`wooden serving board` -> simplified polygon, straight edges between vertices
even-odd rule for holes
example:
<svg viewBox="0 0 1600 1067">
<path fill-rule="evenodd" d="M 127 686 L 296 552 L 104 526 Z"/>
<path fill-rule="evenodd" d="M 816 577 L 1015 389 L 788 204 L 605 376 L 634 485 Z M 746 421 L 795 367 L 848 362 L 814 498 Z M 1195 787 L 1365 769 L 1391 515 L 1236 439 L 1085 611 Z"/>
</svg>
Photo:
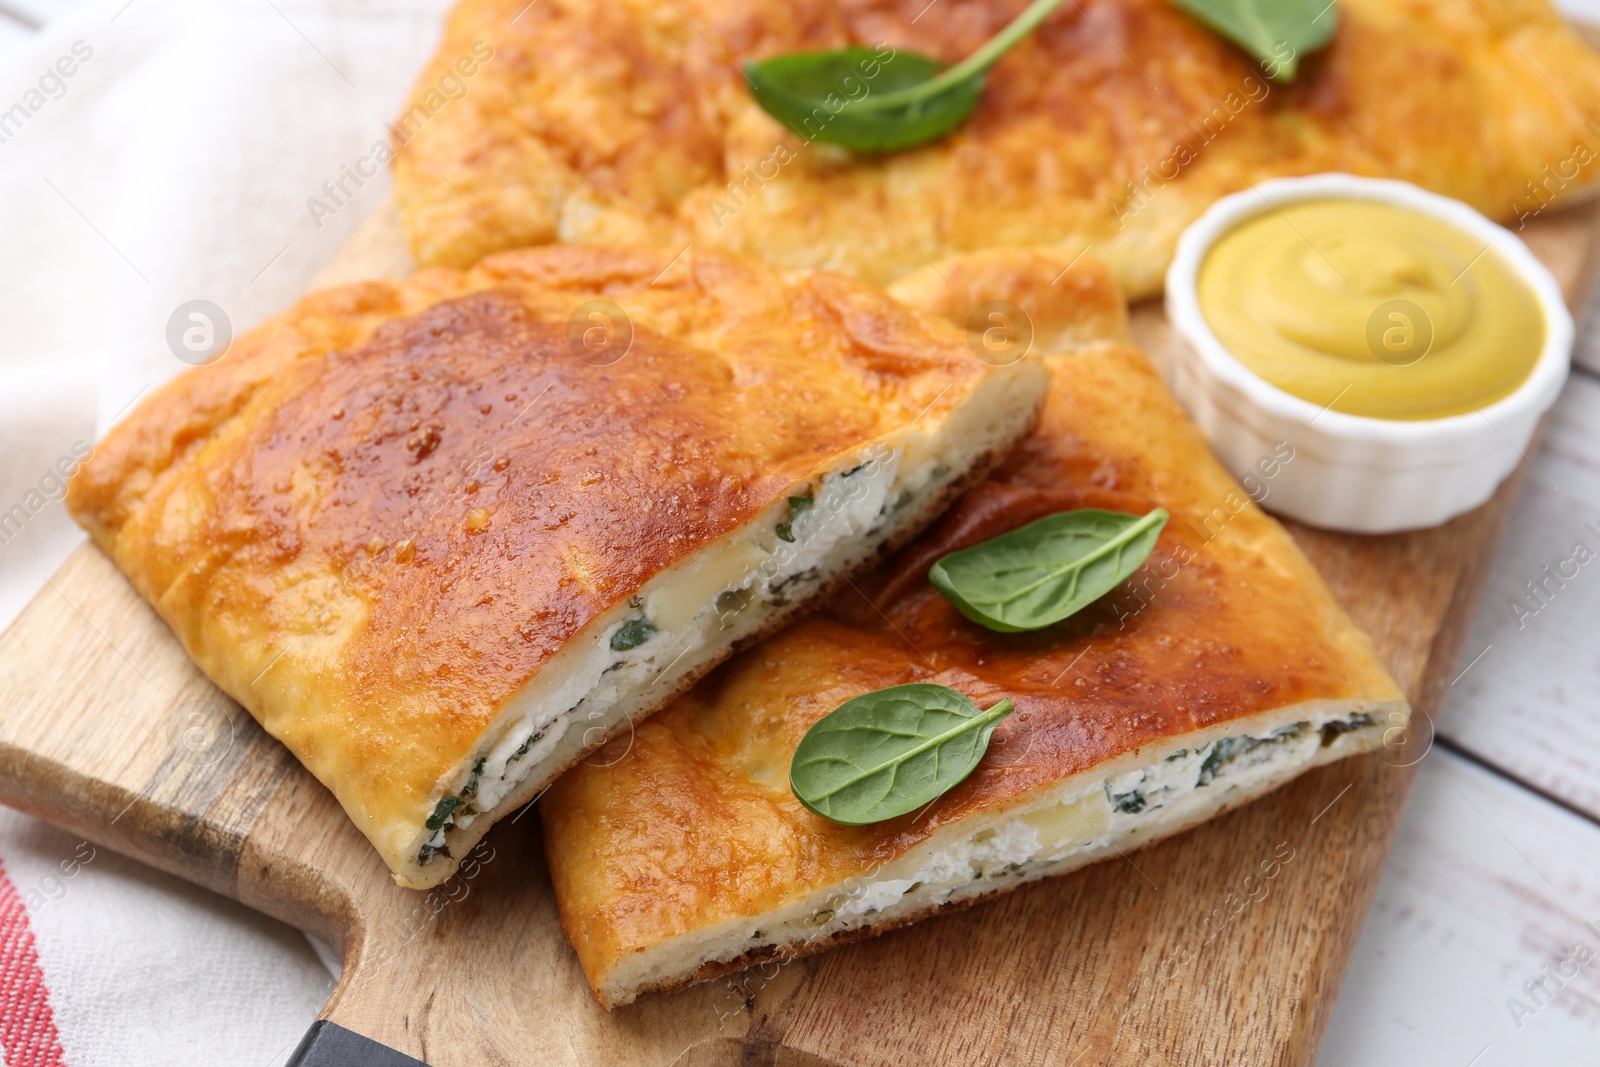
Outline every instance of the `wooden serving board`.
<svg viewBox="0 0 1600 1067">
<path fill-rule="evenodd" d="M 517 1064 L 698 1065 L 1083 1064 L 1303 1065 L 1313 1062 L 1443 694 L 1521 476 L 1520 469 L 1483 508 L 1430 531 L 1374 538 L 1290 527 L 1417 705 L 1416 727 L 1388 751 L 1315 770 L 1267 798 L 1170 841 L 963 911 L 783 966 L 774 964 L 606 1014 L 595 1004 L 558 926 L 535 818 L 527 811 L 498 825 L 450 883 L 424 894 L 400 889 L 327 791 L 196 669 L 168 630 L 99 552 L 86 544 L 67 561 L 0 640 L 0 800 L 323 936 L 344 955 L 343 976 L 294 1064 Z M 1590 286 L 1600 207 L 1586 206 L 1537 220 L 1525 234 L 1577 305 Z M 321 282 L 394 275 L 407 269 L 392 214 L 372 218 Z M 1136 332 L 1149 352 L 1165 352 L 1165 326 L 1154 306 L 1137 309 Z M 1271 867 L 1272 877 L 1248 891 L 1243 879 Z"/>
</svg>

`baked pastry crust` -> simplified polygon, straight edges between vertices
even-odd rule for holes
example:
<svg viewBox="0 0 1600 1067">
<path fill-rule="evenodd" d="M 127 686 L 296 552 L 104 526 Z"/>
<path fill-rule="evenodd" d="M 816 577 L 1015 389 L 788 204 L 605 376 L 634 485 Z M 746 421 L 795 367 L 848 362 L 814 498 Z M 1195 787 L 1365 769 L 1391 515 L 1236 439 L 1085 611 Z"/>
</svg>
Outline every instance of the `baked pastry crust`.
<svg viewBox="0 0 1600 1067">
<path fill-rule="evenodd" d="M 1291 537 L 1221 469 L 1149 364 L 1104 312 L 1110 277 L 1087 260 L 1073 269 L 1080 308 L 1104 339 L 1072 342 L 1071 355 L 1054 360 L 1054 384 L 1040 426 L 995 473 L 896 557 L 831 598 L 824 609 L 731 660 L 603 755 L 558 780 L 540 801 L 551 874 L 565 930 L 601 1003 L 610 1008 L 649 990 L 675 988 L 766 958 L 801 955 L 1098 859 L 1118 844 L 1089 846 L 1050 865 L 971 880 L 941 899 L 899 904 L 872 896 L 886 876 L 903 891 L 919 867 L 907 860 L 1086 784 L 1097 797 L 1101 780 L 1244 733 L 1265 735 L 1310 719 L 1301 762 L 1245 788 L 1200 789 L 1206 800 L 1121 838 L 1123 851 L 1159 839 L 1261 794 L 1314 764 L 1372 749 L 1409 714 L 1401 692 Z M 816 720 L 856 694 L 916 680 L 954 686 L 984 708 L 1009 697 L 1019 709 L 999 725 L 989 753 L 971 777 L 920 812 L 864 828 L 835 825 L 805 809 L 788 789 L 788 766 L 801 737 Z M 1150 559 L 1129 583 L 1062 624 L 1032 633 L 998 634 L 965 620 L 925 579 L 936 558 L 1057 511 L 1090 507 L 1142 514 L 1159 504 L 1173 515 Z M 976 274 L 970 264 L 947 263 L 912 287 L 936 304 Z M 1032 314 L 1066 333 L 1066 309 L 1043 304 L 1050 287 L 1023 283 L 1016 288 Z M 836 922 L 833 911 L 849 898 L 865 902 L 852 923 Z"/>
<path fill-rule="evenodd" d="M 443 880 L 488 825 L 628 722 L 621 699 L 591 711 L 580 703 L 598 682 L 562 694 L 545 683 L 572 649 L 609 656 L 616 625 L 680 591 L 665 583 L 741 537 L 769 541 L 790 497 L 876 455 L 913 495 L 853 533 L 852 552 L 826 558 L 758 611 L 735 604 L 682 659 L 638 679 L 630 716 L 646 715 L 744 641 L 774 628 L 824 585 L 924 526 L 965 482 L 982 475 L 1034 422 L 1047 377 L 1036 359 L 994 368 L 976 359 L 961 332 L 845 278 L 777 269 L 727 253 L 564 247 L 492 258 L 470 271 L 429 270 L 397 283 L 365 283 L 318 293 L 238 339 L 222 361 L 190 371 L 150 397 L 109 434 L 69 488 L 69 508 L 164 619 L 208 676 L 249 710 L 333 792 L 405 886 L 423 888 Z M 600 366 L 577 357 L 568 324 L 577 307 L 602 297 L 627 310 L 634 336 L 625 356 Z M 563 740 L 516 753 L 515 709 L 543 732 L 557 714 Z M 916 486 L 904 479 L 916 454 L 928 477 Z"/>
<path fill-rule="evenodd" d="M 1064 5 L 993 70 L 971 121 L 938 143 L 878 158 L 856 157 L 791 134 L 753 103 L 738 68 L 744 62 L 787 52 L 883 42 L 950 61 L 966 56 L 1016 14 L 1026 0 L 988 3 L 914 0 L 653 0 L 597 5 L 576 0 L 461 0 L 397 127 L 396 195 L 417 263 L 460 266 L 512 245 L 592 241 L 728 247 L 786 265 L 833 269 L 882 284 L 942 257 L 987 248 L 1050 245 L 1074 256 L 1087 247 L 1110 264 L 1129 298 L 1157 292 L 1180 231 L 1218 197 L 1274 176 L 1336 171 L 1404 179 L 1467 202 L 1494 218 L 1513 220 L 1591 189 L 1600 170 L 1600 60 L 1543 0 L 1340 0 L 1340 28 L 1328 50 L 1306 58 L 1293 85 L 1273 84 L 1247 57 L 1165 0 L 1102 0 Z M 452 101 L 437 91 L 475 53 L 492 52 Z"/>
</svg>

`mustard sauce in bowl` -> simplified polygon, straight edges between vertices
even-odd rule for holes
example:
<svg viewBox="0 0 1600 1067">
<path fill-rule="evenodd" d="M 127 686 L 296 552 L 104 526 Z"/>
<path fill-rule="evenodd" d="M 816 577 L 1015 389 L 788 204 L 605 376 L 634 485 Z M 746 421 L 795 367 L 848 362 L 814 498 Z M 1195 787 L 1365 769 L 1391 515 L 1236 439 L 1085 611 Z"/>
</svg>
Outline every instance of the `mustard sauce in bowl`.
<svg viewBox="0 0 1600 1067">
<path fill-rule="evenodd" d="M 1547 327 L 1541 305 L 1522 275 L 1483 239 L 1430 214 L 1377 200 L 1330 198 L 1295 202 L 1257 215 L 1218 237 L 1202 261 L 1195 282 L 1200 311 L 1217 340 L 1244 366 L 1270 384 L 1308 402 L 1352 415 L 1395 420 L 1428 420 L 1476 412 L 1514 393 L 1527 380 L 1545 347 Z"/>
<path fill-rule="evenodd" d="M 1567 376 L 1575 328 L 1558 282 L 1518 236 L 1462 203 L 1404 182 L 1332 173 L 1271 180 L 1219 199 L 1182 232 L 1166 275 L 1165 309 L 1171 324 L 1167 380 L 1225 465 L 1250 484 L 1267 456 L 1278 464 L 1264 507 L 1304 523 L 1351 532 L 1382 533 L 1432 526 L 1481 505 L 1525 458 L 1541 419 L 1555 401 Z"/>
</svg>

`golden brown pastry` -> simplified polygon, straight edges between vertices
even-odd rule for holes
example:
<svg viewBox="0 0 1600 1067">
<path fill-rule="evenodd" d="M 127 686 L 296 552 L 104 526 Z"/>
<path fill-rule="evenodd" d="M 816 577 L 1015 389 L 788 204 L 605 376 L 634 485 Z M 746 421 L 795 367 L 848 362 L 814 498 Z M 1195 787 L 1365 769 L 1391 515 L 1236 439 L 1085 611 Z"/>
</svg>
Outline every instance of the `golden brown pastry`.
<svg viewBox="0 0 1600 1067">
<path fill-rule="evenodd" d="M 773 629 L 819 592 L 928 523 L 956 491 L 991 467 L 1034 423 L 1048 377 L 1036 358 L 993 367 L 975 357 L 962 332 L 839 276 L 781 270 L 726 253 L 564 247 L 490 259 L 467 273 L 443 270 L 316 293 L 240 339 L 220 362 L 193 370 L 150 397 L 110 433 L 70 487 L 69 507 L 208 673 L 327 785 L 406 887 L 438 884 L 485 831 L 585 753 L 660 706 L 739 645 Z"/>
<path fill-rule="evenodd" d="M 1072 256 L 1087 248 L 1110 264 L 1130 299 L 1158 291 L 1178 233 L 1218 197 L 1269 177 L 1332 170 L 1405 179 L 1471 204 L 1493 217 L 1514 221 L 1594 187 L 1600 155 L 1600 59 L 1573 34 L 1546 0 L 1340 0 L 1338 34 L 1326 51 L 1306 58 L 1294 85 L 1272 83 L 1245 55 L 1165 0 L 1090 0 L 1064 5 L 994 69 L 972 119 L 943 141 L 883 157 L 858 157 L 790 133 L 753 103 L 738 65 L 791 51 L 884 43 L 951 62 L 970 53 L 1020 11 L 1026 0 L 632 0 L 628 2 L 461 0 L 396 129 L 395 191 L 417 263 L 461 266 L 511 245 L 590 241 L 731 247 L 785 265 L 830 268 L 882 284 L 948 255 L 987 248 L 1049 245 Z M 451 78 L 464 95 L 450 100 L 437 87 Z"/>
<path fill-rule="evenodd" d="M 795 956 L 901 924 L 1152 842 L 1264 794 L 1313 766 L 1378 747 L 1410 714 L 1401 692 L 1289 536 L 1222 471 L 1148 363 L 1105 310 L 1116 294 L 1108 274 L 1084 262 L 1071 271 L 1080 322 L 1099 331 L 1101 340 L 1070 339 L 1039 427 L 989 479 L 969 492 L 930 530 L 875 572 L 829 598 L 826 608 L 735 657 L 647 722 L 556 782 L 540 801 L 550 870 L 564 926 L 599 1001 L 608 1008 L 765 959 Z M 788 788 L 789 762 L 806 729 L 842 702 L 864 692 L 917 680 L 953 686 L 987 709 L 1003 697 L 1016 703 L 974 774 L 921 812 L 862 828 L 832 824 L 803 807 Z M 995 633 L 964 619 L 926 580 L 927 568 L 942 555 L 1059 511 L 1089 507 L 1143 514 L 1159 504 L 1172 512 L 1155 552 L 1128 583 L 1062 624 L 1032 633 Z M 898 290 L 940 305 L 984 273 L 1018 273 L 993 253 L 986 268 L 951 264 Z M 1022 282 L 1013 291 L 1052 335 L 1071 337 L 1071 313 L 1048 284 Z M 1293 454 L 1280 452 L 1259 473 L 1290 462 Z"/>
</svg>

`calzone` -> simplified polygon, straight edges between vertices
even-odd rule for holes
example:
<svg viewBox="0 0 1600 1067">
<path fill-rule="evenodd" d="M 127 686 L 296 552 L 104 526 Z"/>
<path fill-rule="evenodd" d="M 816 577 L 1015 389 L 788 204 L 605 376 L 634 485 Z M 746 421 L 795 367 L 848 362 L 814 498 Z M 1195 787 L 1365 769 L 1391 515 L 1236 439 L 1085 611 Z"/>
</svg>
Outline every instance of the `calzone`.
<svg viewBox="0 0 1600 1067">
<path fill-rule="evenodd" d="M 1047 377 L 1035 358 L 984 362 L 960 330 L 837 275 L 782 270 L 726 253 L 566 247 L 495 257 L 466 272 L 439 270 L 317 293 L 237 340 L 219 361 L 190 371 L 150 396 L 109 434 L 70 486 L 69 508 L 166 622 L 206 674 L 261 721 L 331 790 L 405 887 L 435 886 L 497 818 L 525 803 L 566 767 L 659 707 L 739 645 L 775 629 L 819 593 L 914 534 L 1034 425 Z"/>
</svg>

